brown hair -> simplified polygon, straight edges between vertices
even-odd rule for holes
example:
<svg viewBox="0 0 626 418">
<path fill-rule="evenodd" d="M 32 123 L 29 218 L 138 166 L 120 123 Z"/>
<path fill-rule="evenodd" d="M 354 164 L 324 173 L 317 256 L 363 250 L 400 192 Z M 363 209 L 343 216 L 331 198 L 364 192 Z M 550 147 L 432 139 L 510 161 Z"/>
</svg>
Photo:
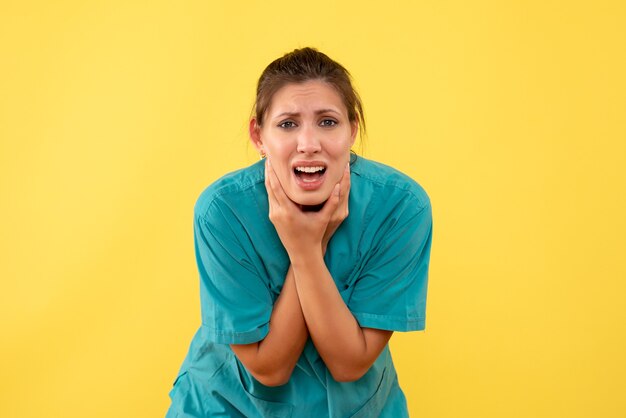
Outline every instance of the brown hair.
<svg viewBox="0 0 626 418">
<path fill-rule="evenodd" d="M 351 82 L 351 75 L 343 66 L 322 53 L 313 48 L 308 47 L 300 49 L 296 49 L 275 60 L 266 67 L 259 79 L 257 86 L 257 93 L 253 111 L 256 117 L 257 126 L 262 126 L 265 115 L 271 103 L 273 95 L 281 88 L 289 83 L 301 83 L 311 80 L 320 80 L 328 83 L 333 86 L 341 97 L 347 111 L 350 122 L 358 121 L 361 138 L 365 132 L 365 122 L 361 99 Z"/>
</svg>

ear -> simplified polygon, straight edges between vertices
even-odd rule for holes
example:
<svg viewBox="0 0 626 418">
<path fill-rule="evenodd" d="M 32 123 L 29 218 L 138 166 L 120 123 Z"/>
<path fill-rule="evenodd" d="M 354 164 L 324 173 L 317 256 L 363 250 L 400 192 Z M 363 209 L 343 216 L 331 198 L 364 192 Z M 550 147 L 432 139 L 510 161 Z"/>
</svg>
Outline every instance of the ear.
<svg viewBox="0 0 626 418">
<path fill-rule="evenodd" d="M 251 143 L 253 144 L 259 153 L 263 150 L 263 145 L 261 139 L 260 131 L 260 127 L 257 123 L 256 118 L 252 118 L 249 123 L 249 134 Z"/>
<path fill-rule="evenodd" d="M 358 131 L 359 124 L 358 120 L 355 120 L 355 121 L 351 123 L 351 146 L 353 146 L 356 138 L 356 135 Z"/>
</svg>

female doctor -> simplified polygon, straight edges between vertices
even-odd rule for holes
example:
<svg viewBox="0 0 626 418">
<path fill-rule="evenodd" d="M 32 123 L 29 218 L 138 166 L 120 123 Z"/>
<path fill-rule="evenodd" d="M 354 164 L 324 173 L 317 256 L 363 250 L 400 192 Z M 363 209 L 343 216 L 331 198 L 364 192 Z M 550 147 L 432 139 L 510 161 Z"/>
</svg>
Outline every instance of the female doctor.
<svg viewBox="0 0 626 418">
<path fill-rule="evenodd" d="M 406 400 L 400 387 L 387 343 L 394 331 L 424 330 L 428 269 L 432 236 L 432 218 L 429 197 L 420 185 L 395 169 L 350 153 L 358 131 L 365 129 L 361 102 L 344 67 L 313 48 L 302 48 L 278 58 L 265 69 L 258 82 L 256 103 L 249 127 L 250 139 L 262 157 L 261 161 L 220 178 L 201 193 L 194 208 L 194 235 L 196 258 L 199 271 L 202 323 L 194 338 L 170 394 L 172 402 L 166 417 L 408 417 Z"/>
</svg>

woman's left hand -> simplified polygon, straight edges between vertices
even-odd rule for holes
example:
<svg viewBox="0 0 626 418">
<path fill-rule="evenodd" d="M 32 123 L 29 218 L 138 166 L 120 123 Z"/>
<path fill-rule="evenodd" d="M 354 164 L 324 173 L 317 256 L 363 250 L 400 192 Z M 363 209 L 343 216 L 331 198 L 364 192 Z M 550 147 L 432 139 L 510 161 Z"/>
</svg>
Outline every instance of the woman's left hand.
<svg viewBox="0 0 626 418">
<path fill-rule="evenodd" d="M 269 217 L 292 261 L 297 257 L 308 255 L 317 250 L 323 255 L 324 247 L 324 238 L 329 224 L 339 205 L 340 199 L 340 183 L 336 184 L 330 196 L 321 209 L 316 212 L 305 212 L 287 196 L 274 171 L 268 157 L 265 167 L 265 185 L 268 193 L 269 207 Z"/>
<path fill-rule="evenodd" d="M 350 179 L 350 168 L 349 164 L 346 164 L 345 170 L 340 182 L 340 187 L 339 202 L 335 210 L 332 214 L 323 238 L 322 243 L 323 253 L 325 254 L 328 243 L 342 222 L 348 217 L 349 211 L 348 205 L 350 186 L 351 186 Z"/>
</svg>

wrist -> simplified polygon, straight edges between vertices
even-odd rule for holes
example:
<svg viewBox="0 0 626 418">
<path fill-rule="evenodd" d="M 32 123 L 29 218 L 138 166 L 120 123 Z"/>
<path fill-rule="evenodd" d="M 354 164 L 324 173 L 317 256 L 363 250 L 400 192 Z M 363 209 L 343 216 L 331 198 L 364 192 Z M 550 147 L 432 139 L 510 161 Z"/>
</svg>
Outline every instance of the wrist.
<svg viewBox="0 0 626 418">
<path fill-rule="evenodd" d="M 320 247 L 316 246 L 310 248 L 306 251 L 300 252 L 296 254 L 289 254 L 290 258 L 291 264 L 294 270 L 297 270 L 305 268 L 309 268 L 319 263 L 324 264 L 325 245 L 324 247 L 323 243 Z"/>
</svg>

